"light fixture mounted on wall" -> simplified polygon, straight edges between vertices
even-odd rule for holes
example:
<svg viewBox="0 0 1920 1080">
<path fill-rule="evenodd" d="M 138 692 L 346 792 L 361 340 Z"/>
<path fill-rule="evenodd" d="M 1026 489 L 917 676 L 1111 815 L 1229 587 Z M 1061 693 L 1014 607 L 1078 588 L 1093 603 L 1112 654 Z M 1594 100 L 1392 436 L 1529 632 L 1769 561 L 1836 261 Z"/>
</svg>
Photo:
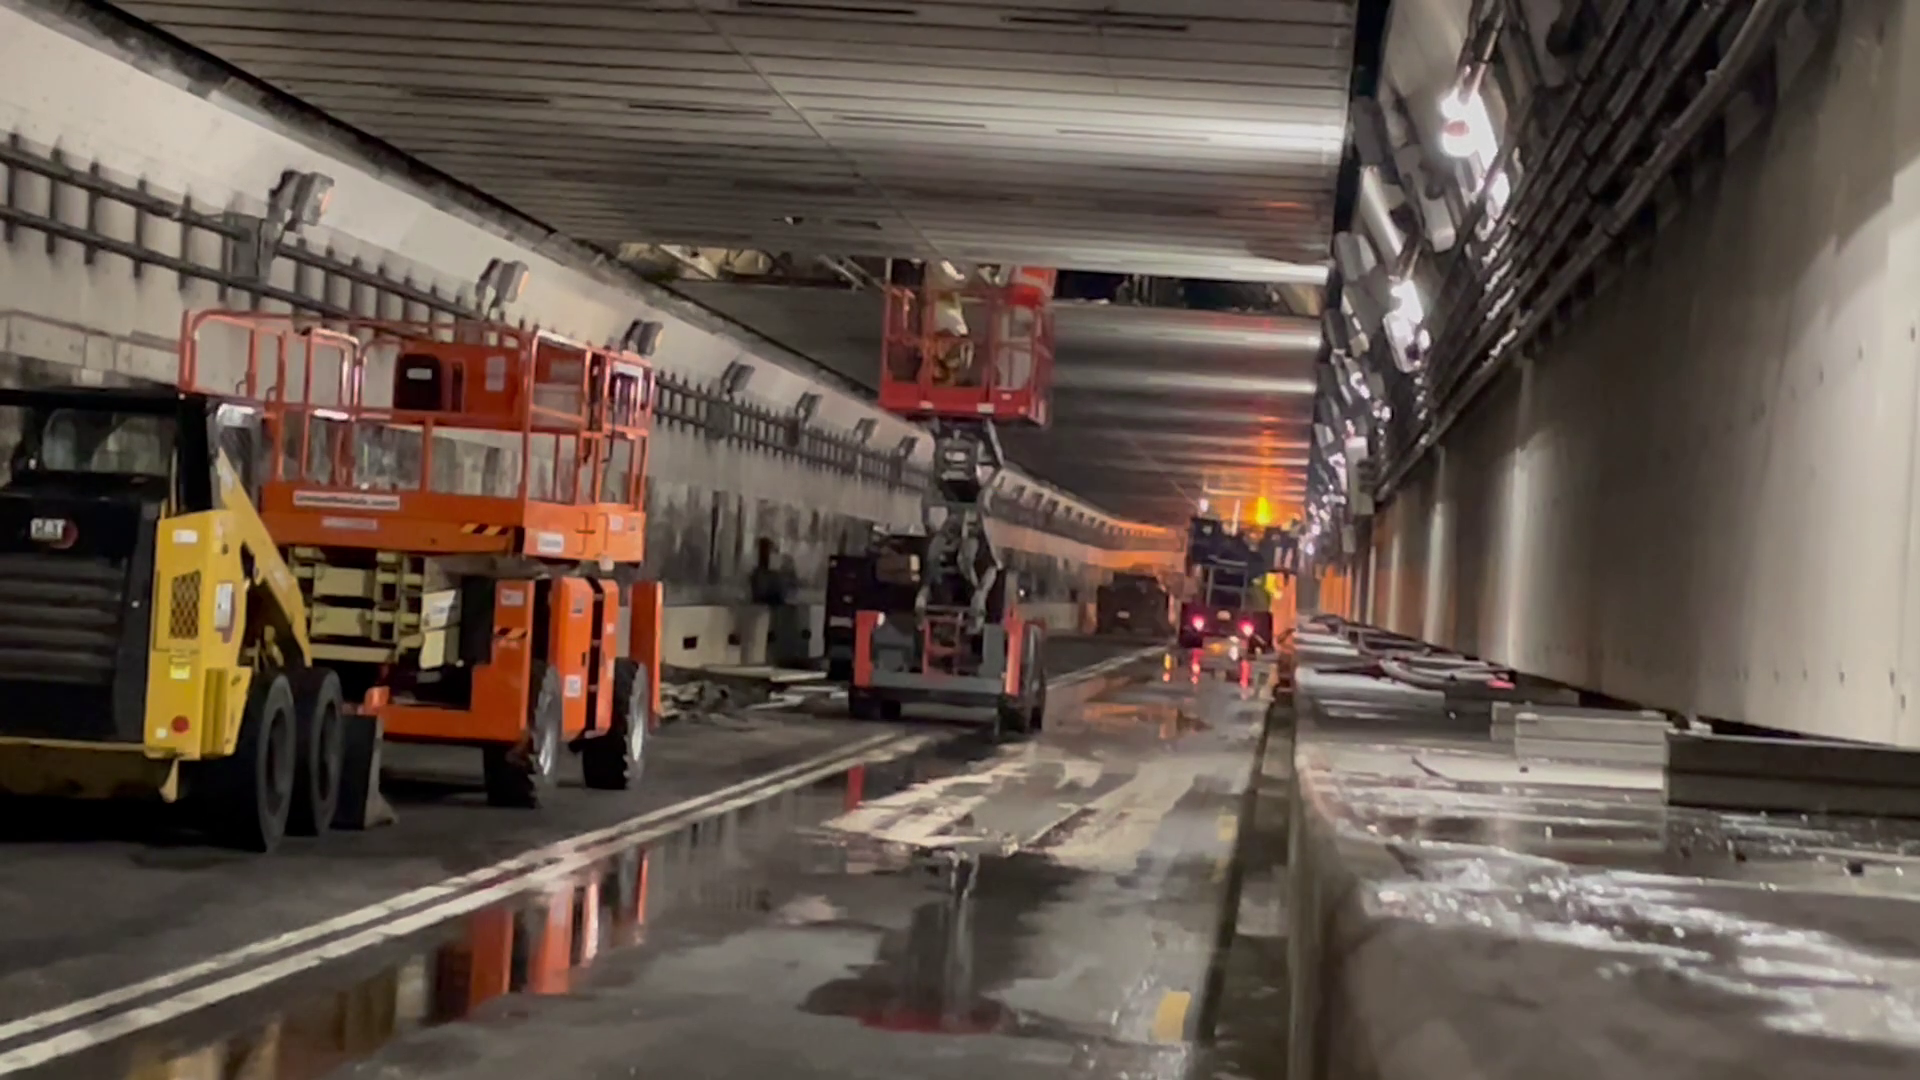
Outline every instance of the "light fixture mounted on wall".
<svg viewBox="0 0 1920 1080">
<path fill-rule="evenodd" d="M 736 397 L 744 391 L 754 372 L 754 366 L 738 361 L 730 361 L 719 378 L 719 392 L 728 397 Z"/>
<path fill-rule="evenodd" d="M 499 319 L 507 306 L 519 300 L 530 275 L 525 262 L 494 259 L 489 261 L 476 283 L 476 304 L 487 319 Z"/>
</svg>

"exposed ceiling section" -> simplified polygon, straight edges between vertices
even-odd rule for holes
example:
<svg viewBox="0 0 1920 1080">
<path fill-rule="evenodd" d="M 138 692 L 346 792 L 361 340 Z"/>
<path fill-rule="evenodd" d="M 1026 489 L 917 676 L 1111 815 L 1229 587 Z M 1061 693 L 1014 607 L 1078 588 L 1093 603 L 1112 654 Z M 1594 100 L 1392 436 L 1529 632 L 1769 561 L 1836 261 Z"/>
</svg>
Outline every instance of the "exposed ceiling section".
<svg viewBox="0 0 1920 1080">
<path fill-rule="evenodd" d="M 580 238 L 613 246 L 629 240 L 1040 264 L 1076 269 L 1254 280 L 1320 280 L 1343 130 L 1353 0 L 663 0 L 525 3 L 514 0 L 125 0 L 122 7 Z"/>
<path fill-rule="evenodd" d="M 1312 313 L 1326 276 L 1358 0 L 421 0 L 123 0 L 118 6 L 573 236 L 618 252 L 642 244 L 796 255 L 1022 263 L 1150 278 L 1293 285 L 1288 307 Z M 1178 522 L 1209 489 L 1291 500 L 1301 487 L 1317 328 L 1298 319 L 1115 305 L 1061 311 L 1055 432 L 1008 440 L 1021 464 L 1121 514 Z M 880 305 L 872 292 L 684 282 L 674 287 L 863 383 L 879 355 Z"/>
<path fill-rule="evenodd" d="M 1120 515 L 1155 521 L 1178 521 L 1199 498 L 1265 497 L 1276 503 L 1297 499 L 1305 462 L 1320 329 L 1317 320 L 1115 305 L 1060 303 L 1056 305 L 1056 387 L 1053 425 L 1046 433 L 1006 432 L 1007 449 L 1025 468 Z M 876 293 L 811 287 L 680 282 L 673 287 L 871 389 L 881 353 L 882 308 Z"/>
</svg>

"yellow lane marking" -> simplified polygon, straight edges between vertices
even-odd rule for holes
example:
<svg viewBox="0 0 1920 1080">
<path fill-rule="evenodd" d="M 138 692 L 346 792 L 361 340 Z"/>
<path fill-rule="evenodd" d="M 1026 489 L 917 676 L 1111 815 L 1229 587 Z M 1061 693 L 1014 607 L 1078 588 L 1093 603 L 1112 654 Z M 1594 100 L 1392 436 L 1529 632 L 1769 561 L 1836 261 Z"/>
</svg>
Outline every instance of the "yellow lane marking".
<svg viewBox="0 0 1920 1080">
<path fill-rule="evenodd" d="M 1169 991 L 1164 994 L 1156 1010 L 1152 1028 L 1153 1040 L 1160 1043 L 1184 1042 L 1187 1016 L 1191 1004 L 1192 994 L 1186 991 Z"/>
<path fill-rule="evenodd" d="M 1233 858 L 1236 845 L 1239 823 L 1238 815 L 1233 813 L 1221 813 L 1217 819 L 1217 836 L 1224 849 L 1215 858 L 1211 877 L 1215 883 L 1226 880 Z"/>
</svg>

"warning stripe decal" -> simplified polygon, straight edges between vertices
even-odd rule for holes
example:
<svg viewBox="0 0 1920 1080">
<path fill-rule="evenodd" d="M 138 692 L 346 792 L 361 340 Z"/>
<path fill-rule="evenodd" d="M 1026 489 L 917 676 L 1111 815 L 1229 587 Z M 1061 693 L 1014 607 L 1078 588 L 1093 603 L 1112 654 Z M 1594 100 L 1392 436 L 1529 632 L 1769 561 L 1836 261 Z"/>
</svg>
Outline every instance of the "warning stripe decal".
<svg viewBox="0 0 1920 1080">
<path fill-rule="evenodd" d="M 494 525 L 467 523 L 461 526 L 462 532 L 469 535 L 490 536 L 506 536 L 513 530 L 511 526 Z"/>
</svg>

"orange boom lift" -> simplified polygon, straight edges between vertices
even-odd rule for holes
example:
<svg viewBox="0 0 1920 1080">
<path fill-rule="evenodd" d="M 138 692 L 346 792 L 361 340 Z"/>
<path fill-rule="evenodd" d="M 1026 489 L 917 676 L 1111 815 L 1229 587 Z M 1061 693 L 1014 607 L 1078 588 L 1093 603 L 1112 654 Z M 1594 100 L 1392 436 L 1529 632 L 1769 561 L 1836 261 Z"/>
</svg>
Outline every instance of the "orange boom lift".
<svg viewBox="0 0 1920 1080">
<path fill-rule="evenodd" d="M 652 368 L 638 356 L 500 322 L 468 320 L 423 323 L 318 319 L 295 315 L 207 312 L 187 317 L 178 379 L 183 388 L 221 395 L 266 452 L 245 464 L 260 512 L 306 598 L 313 650 L 338 672 L 348 694 L 379 716 L 389 740 L 472 746 L 482 751 L 488 800 L 495 805 L 536 806 L 565 746 L 578 751 L 588 787 L 624 790 L 638 778 L 647 733 L 658 713 L 660 586 L 637 580 L 645 552 L 644 490 L 654 392 Z"/>
<path fill-rule="evenodd" d="M 1020 586 L 987 533 L 987 510 L 1004 462 L 996 425 L 1046 426 L 1050 408 L 1053 269 L 1003 266 L 966 272 L 929 264 L 919 286 L 890 288 L 878 395 L 881 408 L 929 426 L 933 441 L 934 476 L 922 499 L 922 531 L 881 537 L 854 589 L 853 650 L 848 693 L 850 711 L 861 717 L 896 717 L 907 704 L 924 702 L 993 708 L 995 734 L 1010 738 L 1036 734 L 1045 717 L 1044 625 L 1022 609 Z"/>
</svg>

